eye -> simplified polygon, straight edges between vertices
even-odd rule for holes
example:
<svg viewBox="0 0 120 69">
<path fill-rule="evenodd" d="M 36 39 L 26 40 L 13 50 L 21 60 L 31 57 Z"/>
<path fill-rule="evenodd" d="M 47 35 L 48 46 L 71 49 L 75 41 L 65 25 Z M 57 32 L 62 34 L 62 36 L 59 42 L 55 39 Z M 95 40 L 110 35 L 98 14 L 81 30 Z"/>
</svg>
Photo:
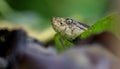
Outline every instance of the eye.
<svg viewBox="0 0 120 69">
<path fill-rule="evenodd" d="M 73 20 L 69 18 L 67 18 L 66 21 L 67 24 L 69 24 L 73 23 Z"/>
</svg>

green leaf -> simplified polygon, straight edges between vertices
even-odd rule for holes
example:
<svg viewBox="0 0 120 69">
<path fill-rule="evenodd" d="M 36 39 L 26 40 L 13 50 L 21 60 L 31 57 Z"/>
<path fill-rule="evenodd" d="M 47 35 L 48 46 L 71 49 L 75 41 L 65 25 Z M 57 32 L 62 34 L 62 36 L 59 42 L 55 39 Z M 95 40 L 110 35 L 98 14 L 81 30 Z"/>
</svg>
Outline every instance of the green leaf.
<svg viewBox="0 0 120 69">
<path fill-rule="evenodd" d="M 54 38 L 54 39 L 58 52 L 64 51 L 66 49 L 74 45 L 73 43 L 67 40 L 62 37 L 57 33 Z"/>
<path fill-rule="evenodd" d="M 79 38 L 82 39 L 83 39 L 93 34 L 98 34 L 105 31 L 111 31 L 111 29 L 114 24 L 114 20 L 116 19 L 117 15 L 116 14 L 112 14 L 112 15 L 106 17 L 96 22 L 89 28 L 87 29 L 89 30 L 87 30 L 81 34 L 80 34 Z"/>
</svg>

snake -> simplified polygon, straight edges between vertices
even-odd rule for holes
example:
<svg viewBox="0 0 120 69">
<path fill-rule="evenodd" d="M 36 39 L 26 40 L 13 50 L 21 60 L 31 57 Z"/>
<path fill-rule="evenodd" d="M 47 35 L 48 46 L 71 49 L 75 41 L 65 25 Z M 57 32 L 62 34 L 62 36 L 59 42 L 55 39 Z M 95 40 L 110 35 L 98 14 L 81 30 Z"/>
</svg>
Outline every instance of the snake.
<svg viewBox="0 0 120 69">
<path fill-rule="evenodd" d="M 77 38 L 80 34 L 87 30 L 90 26 L 86 24 L 80 22 L 72 19 L 70 18 L 54 17 L 52 19 L 52 23 L 51 21 L 53 29 L 58 33 L 65 38 L 69 40 L 73 40 Z"/>
</svg>

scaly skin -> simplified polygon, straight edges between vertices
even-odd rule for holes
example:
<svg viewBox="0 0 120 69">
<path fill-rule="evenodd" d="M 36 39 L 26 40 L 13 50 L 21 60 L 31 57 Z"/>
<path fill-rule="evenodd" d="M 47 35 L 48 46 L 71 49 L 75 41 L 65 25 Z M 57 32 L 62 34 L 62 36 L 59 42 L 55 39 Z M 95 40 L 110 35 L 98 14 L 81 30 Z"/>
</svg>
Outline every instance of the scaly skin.
<svg viewBox="0 0 120 69">
<path fill-rule="evenodd" d="M 55 31 L 61 35 L 69 40 L 73 40 L 86 30 L 87 30 L 89 26 L 85 24 L 79 22 L 69 18 L 63 18 L 57 17 L 53 17 L 52 20 L 52 25 Z"/>
</svg>

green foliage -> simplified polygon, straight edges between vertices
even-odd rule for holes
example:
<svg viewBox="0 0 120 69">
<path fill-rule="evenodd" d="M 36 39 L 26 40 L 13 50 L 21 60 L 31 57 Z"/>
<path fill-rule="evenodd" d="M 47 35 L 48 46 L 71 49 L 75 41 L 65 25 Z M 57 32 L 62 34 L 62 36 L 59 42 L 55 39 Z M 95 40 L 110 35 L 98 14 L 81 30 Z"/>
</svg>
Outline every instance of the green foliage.
<svg viewBox="0 0 120 69">
<path fill-rule="evenodd" d="M 80 34 L 79 38 L 82 39 L 87 37 L 93 34 L 98 34 L 104 31 L 111 31 L 111 29 L 114 23 L 115 17 L 116 19 L 116 14 L 114 14 L 109 16 L 108 16 L 100 20 L 99 20 L 93 24 L 90 28 L 87 29 L 89 30 L 87 30 L 81 34 Z"/>
<path fill-rule="evenodd" d="M 55 43 L 57 47 L 58 52 L 60 52 L 68 48 L 69 47 L 73 46 L 74 44 L 71 42 L 63 38 L 57 33 L 54 38 L 55 42 Z"/>
<path fill-rule="evenodd" d="M 108 13 L 109 9 L 107 8 L 111 7 L 108 5 L 111 5 L 111 1 L 109 0 L 61 0 L 63 1 L 59 0 L 0 0 L 0 17 L 3 18 L 7 19 L 8 20 L 13 22 L 11 23 L 19 23 L 21 25 L 26 24 L 23 26 L 28 26 L 34 30 L 44 30 L 50 27 L 51 26 L 50 24 L 51 20 L 50 22 L 51 17 L 55 16 L 66 17 L 73 17 L 73 16 L 75 17 L 82 22 L 91 24 L 94 20 L 95 21 L 100 18 L 104 16 Z M 28 22 L 25 22 L 26 21 Z"/>
<path fill-rule="evenodd" d="M 38 15 L 45 17 L 47 20 L 47 18 L 51 18 L 53 16 L 70 17 L 74 15 L 78 15 L 82 17 L 84 20 L 85 18 L 85 22 L 89 22 L 94 21 L 106 15 L 107 11 L 108 11 L 110 6 L 108 5 L 111 5 L 111 1 L 109 0 L 6 0 L 11 7 L 18 11 L 32 11 L 38 13 Z"/>
</svg>

